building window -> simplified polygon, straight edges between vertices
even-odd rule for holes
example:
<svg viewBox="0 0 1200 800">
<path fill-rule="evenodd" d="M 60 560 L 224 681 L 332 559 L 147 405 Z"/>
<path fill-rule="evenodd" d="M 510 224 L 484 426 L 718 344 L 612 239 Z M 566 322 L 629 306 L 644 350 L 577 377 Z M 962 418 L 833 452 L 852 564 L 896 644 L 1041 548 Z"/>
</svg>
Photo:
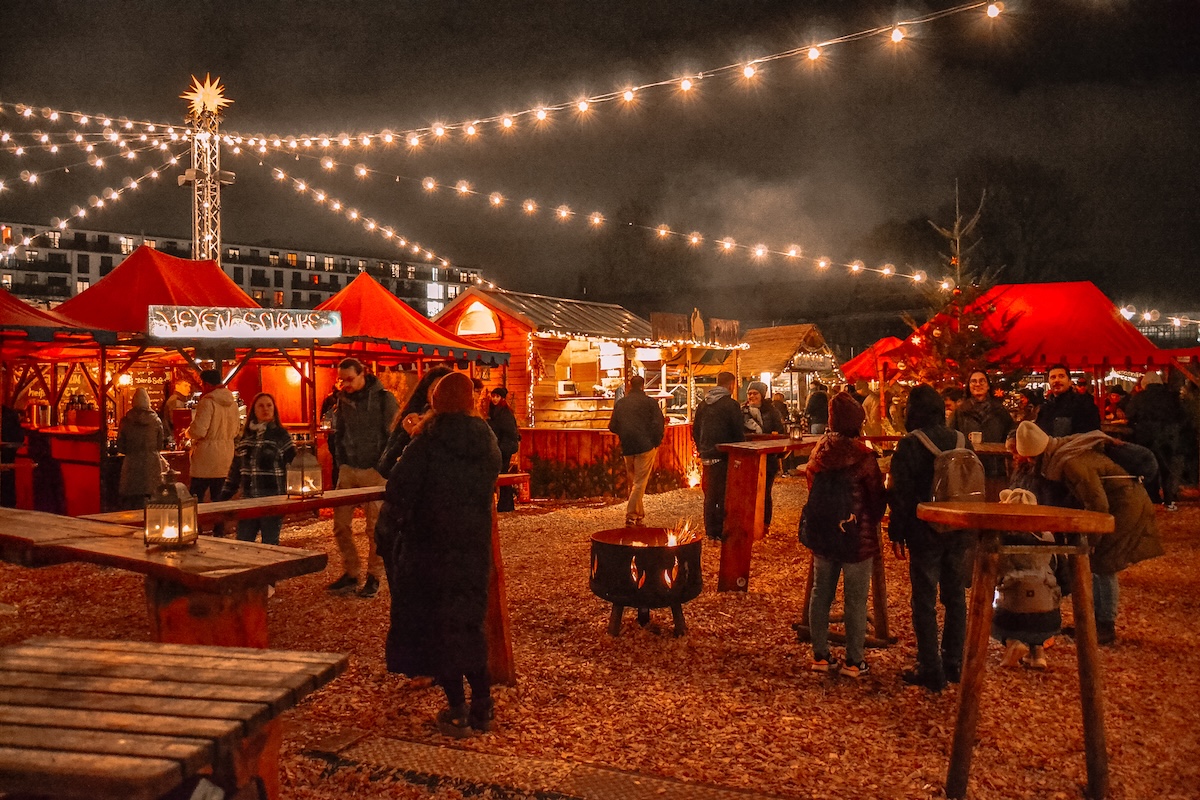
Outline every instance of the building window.
<svg viewBox="0 0 1200 800">
<path fill-rule="evenodd" d="M 286 260 L 287 264 L 293 267 L 297 266 L 297 253 L 287 253 Z"/>
<path fill-rule="evenodd" d="M 431 300 L 428 302 L 427 315 L 431 318 L 441 312 L 445 306 L 443 302 Z"/>
<path fill-rule="evenodd" d="M 448 298 L 453 298 L 457 296 L 460 288 L 456 286 L 447 286 L 447 294 Z"/>
<path fill-rule="evenodd" d="M 39 275 L 34 272 L 28 272 L 24 274 L 26 284 L 39 284 Z"/>
<path fill-rule="evenodd" d="M 5 289 L 11 289 L 12 283 L 12 273 L 4 273 L 0 278 L 0 284 L 2 284 Z"/>
<path fill-rule="evenodd" d="M 227 253 L 228 259 L 232 261 L 236 261 L 240 259 L 240 248 L 228 248 Z"/>
<path fill-rule="evenodd" d="M 411 280 L 411 279 L 415 279 L 416 275 L 416 269 L 414 265 L 408 265 L 407 270 L 407 278 Z"/>
<path fill-rule="evenodd" d="M 435 283 L 429 283 L 427 286 L 427 298 L 431 300 L 441 300 L 445 298 L 445 288 L 443 285 Z"/>
<path fill-rule="evenodd" d="M 340 261 L 341 266 L 348 272 L 351 262 L 349 257 L 342 257 Z"/>
<path fill-rule="evenodd" d="M 119 239 L 121 253 L 127 255 L 133 251 L 134 245 L 132 237 L 121 236 Z"/>
<path fill-rule="evenodd" d="M 68 264 L 67 255 L 66 253 L 47 253 L 48 263 L 65 268 L 61 271 L 67 271 L 66 268 Z"/>
<path fill-rule="evenodd" d="M 438 273 L 439 271 L 437 267 L 431 267 L 431 280 L 436 282 L 439 278 Z"/>
<path fill-rule="evenodd" d="M 323 256 L 323 267 L 326 272 L 333 271 L 335 264 L 334 257 L 330 256 Z"/>
<path fill-rule="evenodd" d="M 88 241 L 86 233 L 76 231 L 74 236 L 74 240 L 76 248 L 85 248 Z"/>
<path fill-rule="evenodd" d="M 50 248 L 58 249 L 60 246 L 60 231 L 52 230 L 44 232 L 44 235 Z"/>
<path fill-rule="evenodd" d="M 365 260 L 359 259 L 357 262 L 357 267 L 359 272 L 365 271 L 367 264 Z"/>
<path fill-rule="evenodd" d="M 468 283 L 470 278 L 469 274 L 463 271 L 459 271 L 459 281 L 463 283 Z"/>
<path fill-rule="evenodd" d="M 316 265 L 316 259 L 315 255 L 309 254 L 305 254 L 305 267 L 309 269 L 315 269 Z"/>
<path fill-rule="evenodd" d="M 262 290 L 254 290 L 252 296 L 255 301 L 261 303 L 264 295 Z"/>
<path fill-rule="evenodd" d="M 276 270 L 274 273 L 274 287 L 279 288 L 284 286 L 284 274 L 283 270 Z"/>
<path fill-rule="evenodd" d="M 96 241 L 97 249 L 103 252 L 109 251 L 110 247 L 110 239 L 108 235 L 100 234 L 96 236 Z"/>
<path fill-rule="evenodd" d="M 320 285 L 320 279 L 319 275 L 315 274 L 311 276 L 311 281 L 313 285 Z"/>
<path fill-rule="evenodd" d="M 26 262 L 33 262 L 37 261 L 38 257 L 38 251 L 33 249 L 26 248 Z"/>
<path fill-rule="evenodd" d="M 302 296 L 301 292 L 293 291 L 292 294 L 292 302 L 293 306 L 299 308 L 303 304 Z"/>
<path fill-rule="evenodd" d="M 269 253 L 268 258 L 269 263 L 271 266 L 275 266 L 279 264 L 279 253 L 274 251 Z"/>
<path fill-rule="evenodd" d="M 156 240 L 152 239 L 144 239 L 143 244 L 147 247 L 151 249 L 156 249 L 157 245 Z"/>
<path fill-rule="evenodd" d="M 274 307 L 284 307 L 284 291 L 274 291 Z"/>
<path fill-rule="evenodd" d="M 335 275 L 330 277 L 330 285 L 331 289 L 336 290 L 340 288 L 340 279 Z"/>
<path fill-rule="evenodd" d="M 90 287 L 90 281 L 87 279 L 77 279 L 76 284 L 76 294 L 81 293 L 86 290 Z"/>
<path fill-rule="evenodd" d="M 309 292 L 309 303 L 315 306 L 321 302 L 321 297 L 319 293 L 314 292 Z"/>
<path fill-rule="evenodd" d="M 240 285 L 244 280 L 244 271 L 243 267 L 238 266 L 233 268 L 233 280 Z"/>
<path fill-rule="evenodd" d="M 85 254 L 77 254 L 76 259 L 76 272 L 84 274 L 90 273 L 90 257 Z"/>
<path fill-rule="evenodd" d="M 394 278 L 400 278 L 400 264 L 394 262 L 391 266 L 391 276 Z"/>
</svg>

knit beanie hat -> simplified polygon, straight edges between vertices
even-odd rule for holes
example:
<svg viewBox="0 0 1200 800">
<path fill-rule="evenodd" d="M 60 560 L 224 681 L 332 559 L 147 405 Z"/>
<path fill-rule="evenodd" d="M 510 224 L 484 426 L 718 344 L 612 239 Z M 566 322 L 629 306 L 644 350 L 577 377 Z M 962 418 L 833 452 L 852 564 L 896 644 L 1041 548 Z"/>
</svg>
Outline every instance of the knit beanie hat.
<svg viewBox="0 0 1200 800">
<path fill-rule="evenodd" d="M 760 381 L 753 381 L 748 384 L 747 391 L 755 390 L 759 392 L 760 396 L 765 399 L 769 399 L 769 395 L 767 387 L 765 383 Z"/>
<path fill-rule="evenodd" d="M 471 379 L 464 373 L 454 372 L 440 379 L 434 386 L 431 396 L 431 403 L 434 410 L 437 414 L 452 413 L 467 413 L 472 411 L 474 407 L 473 386 Z"/>
<path fill-rule="evenodd" d="M 149 410 L 151 406 L 147 389 L 140 387 L 134 393 L 132 404 L 134 408 Z"/>
<path fill-rule="evenodd" d="M 1035 457 L 1041 455 L 1045 450 L 1049 442 L 1049 436 L 1033 422 L 1023 420 L 1017 428 L 1016 437 L 1016 445 L 1017 453 L 1024 457 Z"/>
<path fill-rule="evenodd" d="M 830 402 L 829 413 L 829 427 L 836 433 L 849 436 L 857 436 L 866 418 L 865 412 L 860 403 L 847 393 L 843 392 L 834 396 Z"/>
<path fill-rule="evenodd" d="M 1026 489 L 1016 488 L 1014 489 L 1002 489 L 999 496 L 1001 503 L 1014 504 L 1037 505 L 1037 499 L 1033 492 Z"/>
<path fill-rule="evenodd" d="M 508 390 L 504 387 L 497 387 L 491 390 L 490 394 L 497 396 L 504 399 L 508 396 Z"/>
<path fill-rule="evenodd" d="M 1144 388 L 1153 384 L 1160 384 L 1163 382 L 1161 377 L 1157 371 L 1149 371 L 1142 376 L 1141 385 Z"/>
</svg>

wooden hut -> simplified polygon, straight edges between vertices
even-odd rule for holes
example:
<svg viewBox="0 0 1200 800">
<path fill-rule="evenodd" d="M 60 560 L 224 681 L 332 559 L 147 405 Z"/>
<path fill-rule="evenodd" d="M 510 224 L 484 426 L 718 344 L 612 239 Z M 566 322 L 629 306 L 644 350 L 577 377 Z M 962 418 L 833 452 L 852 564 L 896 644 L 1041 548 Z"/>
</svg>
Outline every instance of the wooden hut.
<svg viewBox="0 0 1200 800">
<path fill-rule="evenodd" d="M 836 364 L 834 355 L 815 324 L 797 324 L 750 329 L 744 333 L 743 339 L 746 349 L 742 352 L 735 351 L 727 358 L 723 368 L 736 373 L 742 383 L 759 380 L 767 384 L 772 392 L 782 392 L 790 406 L 794 408 L 806 395 L 810 383 L 817 375 L 832 372 Z"/>
</svg>

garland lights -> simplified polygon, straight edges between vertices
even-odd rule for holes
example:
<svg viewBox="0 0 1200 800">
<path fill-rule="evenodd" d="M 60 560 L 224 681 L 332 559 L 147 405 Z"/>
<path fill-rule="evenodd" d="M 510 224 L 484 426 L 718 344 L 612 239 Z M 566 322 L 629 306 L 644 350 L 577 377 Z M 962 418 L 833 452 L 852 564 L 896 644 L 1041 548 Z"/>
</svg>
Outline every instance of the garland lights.
<svg viewBox="0 0 1200 800">
<path fill-rule="evenodd" d="M 370 148 L 375 143 L 389 145 L 403 141 L 411 149 L 419 148 L 426 140 L 444 140 L 456 133 L 465 139 L 478 139 L 489 127 L 506 134 L 517 130 L 525 120 L 532 122 L 534 127 L 544 126 L 556 114 L 564 112 L 582 116 L 590 115 L 601 105 L 618 102 L 630 104 L 645 96 L 647 90 L 673 88 L 684 94 L 694 92 L 701 81 L 719 76 L 734 76 L 746 82 L 752 82 L 759 78 L 765 65 L 782 60 L 802 58 L 814 63 L 824 57 L 828 48 L 884 35 L 897 45 L 908 37 L 913 29 L 946 17 L 981 9 L 993 20 L 1004 11 L 1004 3 L 984 0 L 965 4 L 888 25 L 875 27 L 742 62 L 728 64 L 689 75 L 662 79 L 617 90 L 539 106 L 509 113 L 502 113 L 457 124 L 439 122 L 397 133 L 388 129 L 351 135 L 344 133 L 333 136 L 326 134 L 249 135 L 231 131 L 227 138 L 239 144 L 244 142 L 253 147 L 268 143 L 291 150 L 316 146 L 326 148 L 333 146 Z"/>
</svg>

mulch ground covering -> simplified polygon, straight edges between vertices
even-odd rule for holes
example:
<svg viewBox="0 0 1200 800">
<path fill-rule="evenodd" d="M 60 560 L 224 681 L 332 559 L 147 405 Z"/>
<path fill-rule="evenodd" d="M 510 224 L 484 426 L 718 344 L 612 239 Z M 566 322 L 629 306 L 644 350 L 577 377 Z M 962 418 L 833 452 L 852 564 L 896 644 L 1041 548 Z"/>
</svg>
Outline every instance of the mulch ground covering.
<svg viewBox="0 0 1200 800">
<path fill-rule="evenodd" d="M 794 535 L 804 496 L 802 479 L 781 477 L 776 488 L 776 519 L 768 539 L 756 545 L 749 593 L 715 592 L 719 549 L 704 545 L 704 593 L 684 607 L 690 635 L 674 639 L 668 610 L 654 610 L 650 626 L 641 629 L 628 611 L 620 638 L 605 634 L 609 608 L 588 589 L 589 535 L 623 523 L 623 505 L 528 506 L 502 517 L 501 529 L 519 685 L 496 688 L 497 720 L 493 733 L 453 743 L 454 747 L 538 759 L 560 759 L 777 795 L 811 798 L 924 798 L 941 796 L 959 687 L 935 696 L 898 680 L 914 659 L 906 565 L 886 555 L 891 629 L 900 643 L 868 654 L 872 674 L 859 681 L 810 673 L 810 650 L 793 635 L 808 557 Z M 1167 555 L 1122 573 L 1117 645 L 1101 649 L 1111 780 L 1114 798 L 1194 798 L 1200 796 L 1200 681 L 1195 658 L 1200 639 L 1200 507 L 1192 497 L 1174 514 L 1158 512 Z M 325 738 L 353 729 L 375 736 L 446 745 L 431 721 L 444 702 L 441 691 L 386 672 L 382 656 L 389 604 L 386 589 L 372 600 L 329 596 L 323 587 L 340 573 L 328 519 L 287 525 L 282 543 L 331 553 L 328 571 L 283 582 L 269 603 L 272 646 L 351 653 L 349 671 L 286 715 L 282 767 L 286 798 L 463 796 L 461 787 L 422 788 L 349 766 L 335 768 L 306 752 Z M 972 798 L 1080 798 L 1086 779 L 1074 644 L 1060 636 L 1045 672 L 999 669 L 1000 646 L 993 642 L 972 770 Z M 141 577 L 85 564 L 30 570 L 0 563 L 0 603 L 17 605 L 17 613 L 0 616 L 0 645 L 39 635 L 148 640 Z M 649 525 L 701 524 L 701 494 L 694 488 L 646 498 Z"/>
</svg>

